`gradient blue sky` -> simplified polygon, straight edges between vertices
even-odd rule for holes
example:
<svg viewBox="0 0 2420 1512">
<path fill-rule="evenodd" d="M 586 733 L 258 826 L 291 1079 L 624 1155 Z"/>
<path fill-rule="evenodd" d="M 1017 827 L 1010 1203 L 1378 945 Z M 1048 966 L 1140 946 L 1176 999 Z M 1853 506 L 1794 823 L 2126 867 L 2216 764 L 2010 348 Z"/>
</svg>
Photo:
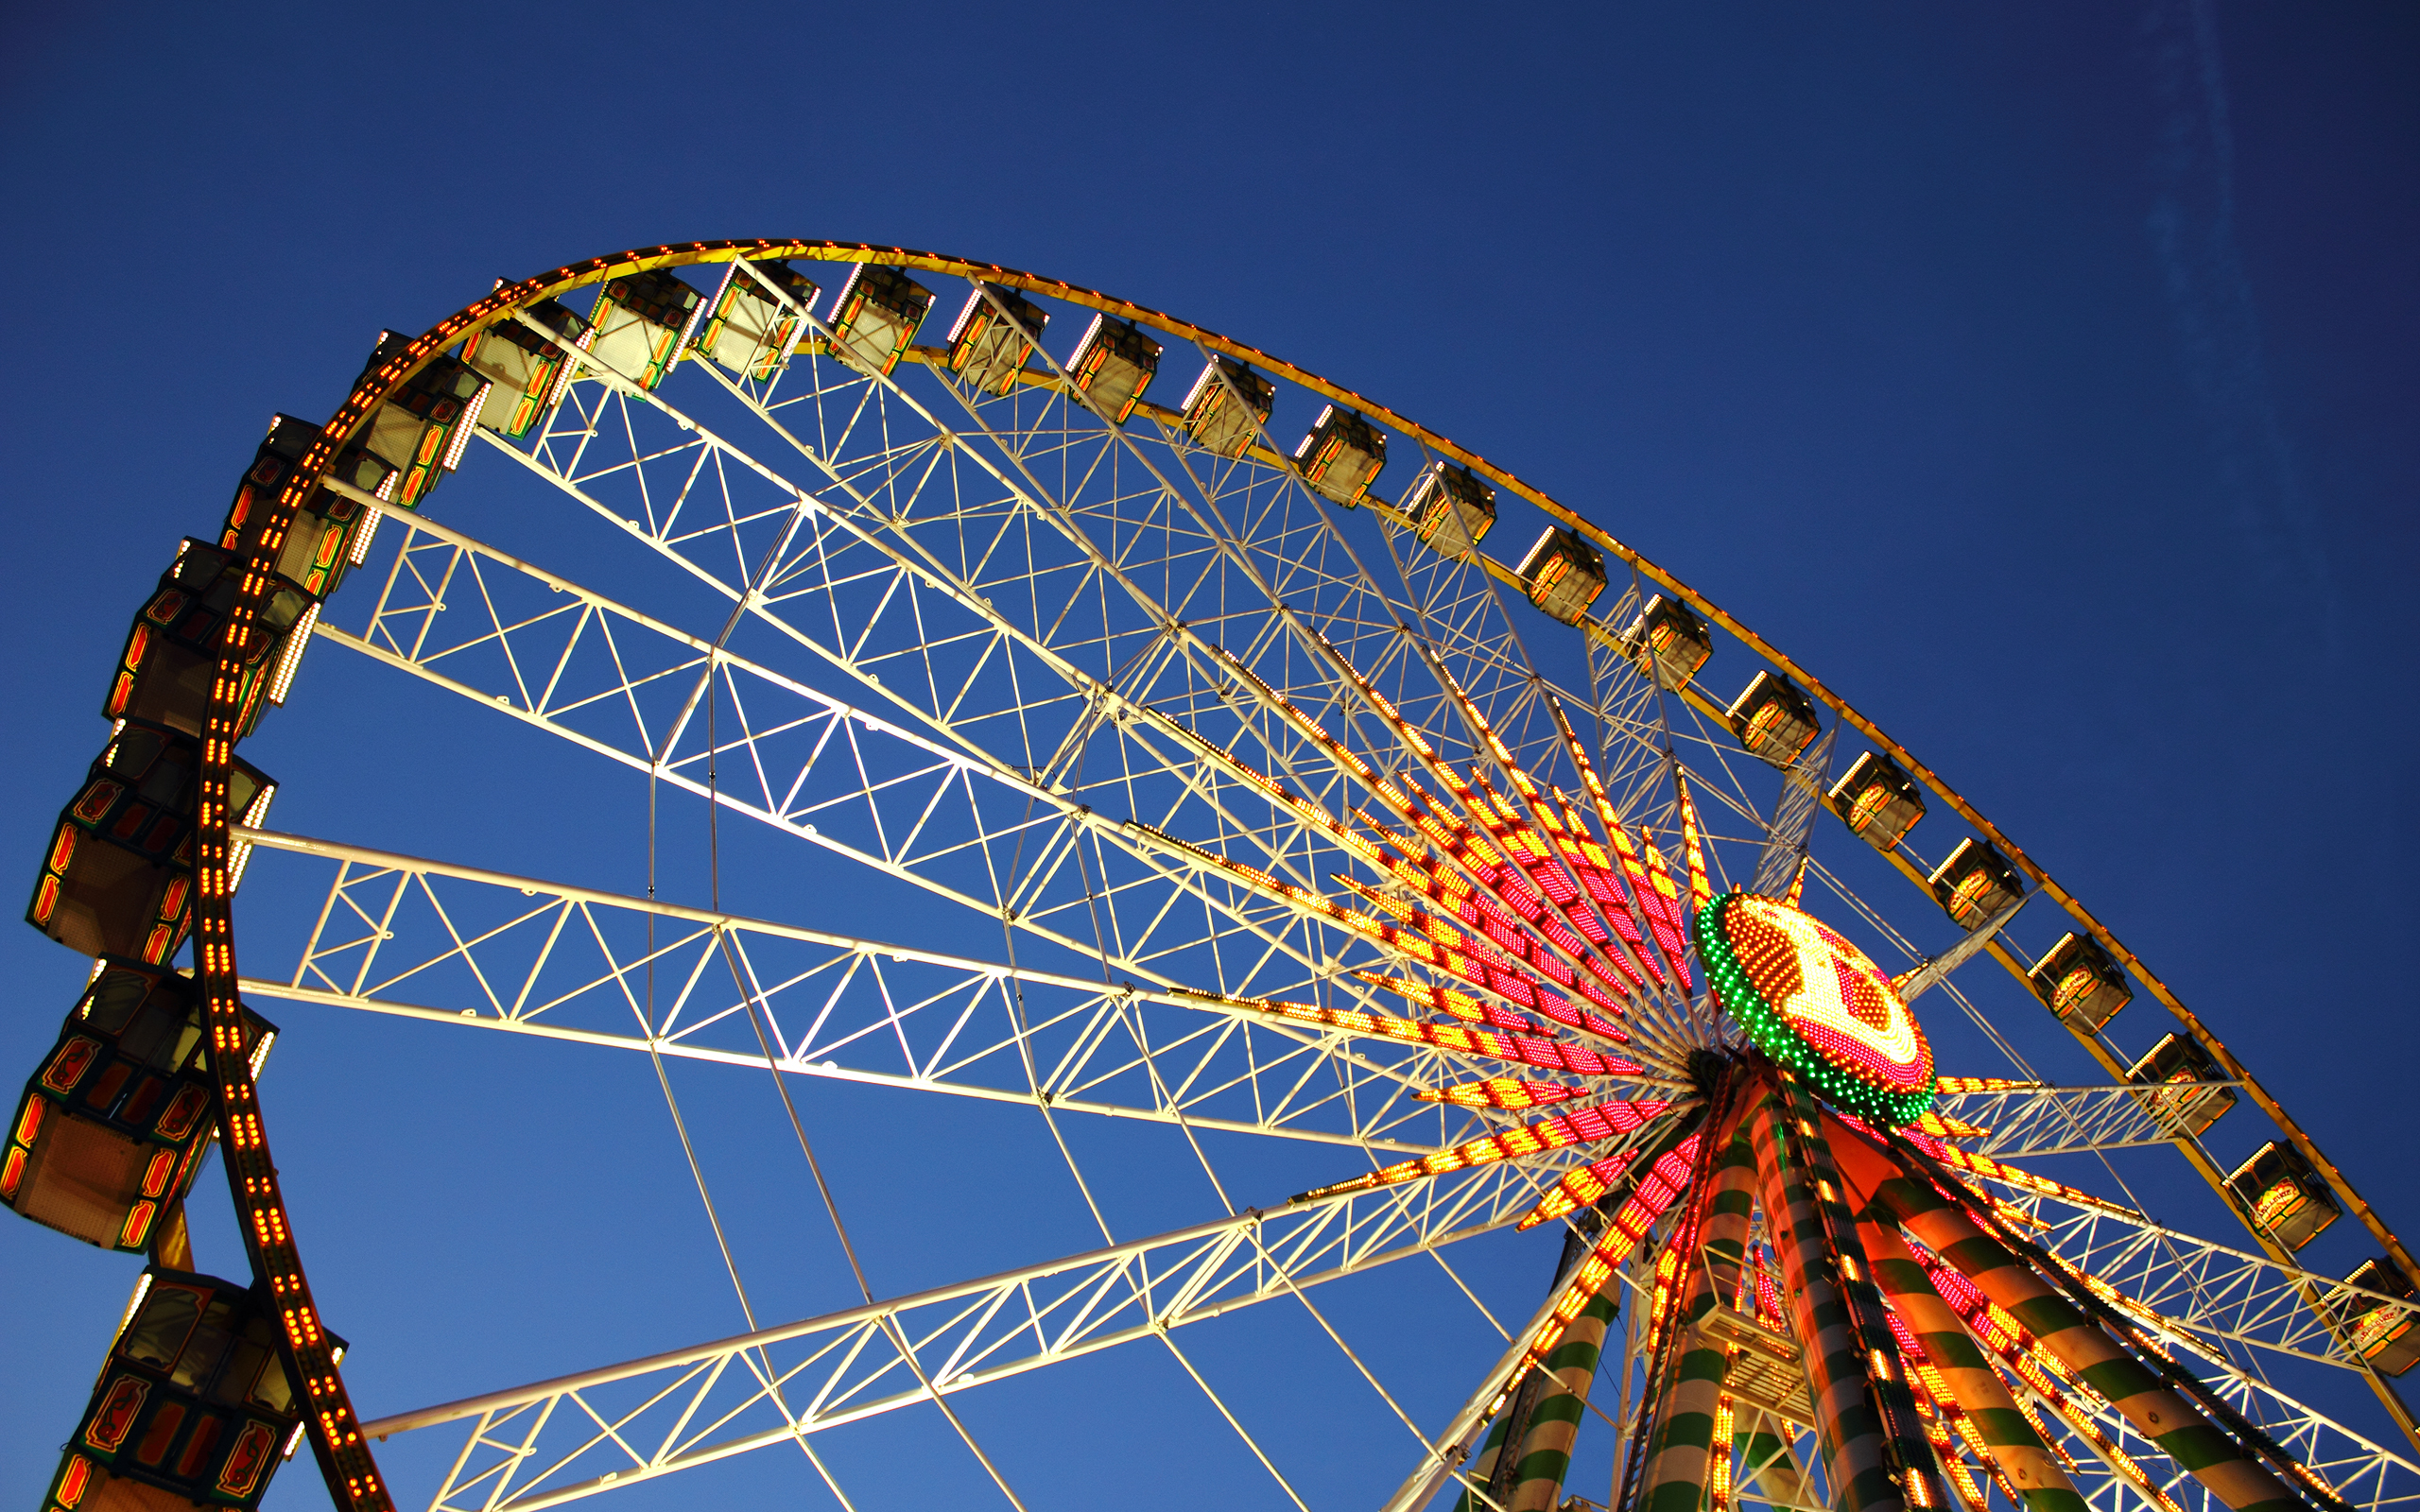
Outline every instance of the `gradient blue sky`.
<svg viewBox="0 0 2420 1512">
<path fill-rule="evenodd" d="M 268 412 L 332 407 L 382 327 L 418 330 L 510 277 L 614 249 L 691 238 L 790 234 L 906 244 L 1025 267 L 1176 312 L 1383 400 L 1567 499 L 1784 645 L 1960 787 L 2160 970 L 2409 1235 L 2420 1223 L 2413 1149 L 2414 679 L 2420 400 L 2420 12 L 2400 5 L 1335 7 L 38 7 L 0 3 L 0 156 L 15 360 L 0 366 L 12 555 L 0 846 L 29 887 L 46 830 L 96 747 L 106 662 L 177 537 L 211 529 Z M 695 1259 L 695 1208 L 649 1087 L 620 1067 L 459 1047 L 294 1007 L 265 1091 L 307 1254 L 370 1414 L 735 1328 L 725 1294 L 674 1306 L 644 1280 Z M 494 799 L 432 808 L 434 789 L 493 794 L 550 753 L 471 727 L 403 730 L 405 702 L 342 688 L 326 651 L 249 754 L 287 781 L 281 819 L 407 850 L 433 826 L 476 850 Z M 2 1224 L 0 1498 L 29 1504 L 69 1428 L 134 1268 L 24 1224 Z M 1119 1418 L 1116 1371 L 1094 1366 L 1106 1406 L 1078 1429 L 986 1406 L 1041 1504 L 1105 1500 L 1083 1462 L 1152 1476 L 1154 1421 Z M 622 1305 L 590 1354 L 517 1349 L 527 1296 L 494 1278 L 539 1264 L 627 1269 Z M 76 991 L 81 962 L 23 927 L 1 936 L 0 1074 L 29 1071 Z M 429 1215 L 451 1162 L 516 1162 L 533 1174 L 464 1188 L 538 1205 L 563 1252 L 486 1255 Z M 1021 1259 L 1015 1216 L 944 1180 L 940 1208 L 889 1238 L 902 1278 L 960 1275 L 959 1246 Z M 1405 1442 L 1332 1452 L 1300 1427 L 1322 1507 L 1359 1505 L 1406 1468 Z M 981 1492 L 964 1466 L 905 1468 L 872 1452 L 850 1482 L 871 1507 Z M 613 1163 L 520 1098 L 536 1082 L 636 1130 Z M 628 834 L 599 848 L 602 885 L 634 887 Z M 269 1504 L 303 1507 L 321 1494 L 298 1463 Z M 231 1234 L 203 1229 L 205 1269 L 240 1270 Z M 2369 1249 L 2339 1232 L 2325 1263 L 2346 1269 Z"/>
</svg>

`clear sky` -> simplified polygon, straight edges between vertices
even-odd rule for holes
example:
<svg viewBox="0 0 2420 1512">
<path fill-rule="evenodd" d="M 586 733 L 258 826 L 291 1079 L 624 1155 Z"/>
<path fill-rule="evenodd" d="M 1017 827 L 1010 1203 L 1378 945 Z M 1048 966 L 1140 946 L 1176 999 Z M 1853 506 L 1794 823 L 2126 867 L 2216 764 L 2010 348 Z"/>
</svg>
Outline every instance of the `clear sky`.
<svg viewBox="0 0 2420 1512">
<path fill-rule="evenodd" d="M 333 407 L 383 327 L 418 331 L 510 278 L 624 247 L 721 236 L 833 237 L 937 249 L 1048 274 L 1182 315 L 1381 400 L 1564 498 L 1786 647 L 1962 789 L 2163 973 L 2396 1224 L 2420 1227 L 2411 1149 L 2414 770 L 2415 502 L 2420 477 L 2420 15 L 2400 5 L 1221 7 L 38 7 L 0 3 L 0 220 L 18 357 L 0 367 L 13 558 L 0 845 L 30 889 L 46 833 L 98 746 L 106 663 L 179 536 L 213 531 L 268 413 Z M 264 1094 L 308 1262 L 372 1415 L 735 1331 L 741 1326 L 645 1065 L 285 1005 Z M 497 867 L 541 854 L 616 891 L 643 885 L 639 789 L 321 650 L 246 754 L 287 783 L 277 818 L 293 829 Z M 1063 1181 L 1030 1205 L 1004 1194 L 994 1166 L 1058 1160 L 1029 1119 L 925 1127 L 919 1109 L 838 1092 L 816 1115 L 892 1292 L 1079 1248 Z M 1248 1485 L 1198 1397 L 1175 1429 L 1146 1404 L 1178 1377 L 1160 1360 L 1080 1365 L 1046 1406 L 969 1397 L 971 1420 L 1037 1504 L 1214 1504 L 1197 1486 Z M 1 1226 L 0 1498 L 28 1505 L 52 1469 L 137 1266 L 14 1221 Z M 1300 1318 L 1295 1332 L 1201 1347 L 1230 1384 L 1273 1374 L 1271 1422 L 1315 1507 L 1369 1505 L 1409 1468 L 1410 1441 Z M 994 1496 L 935 1423 L 863 1431 L 834 1461 L 862 1507 Z M 0 1074 L 31 1071 L 81 982 L 82 960 L 22 927 L 1 936 Z M 745 1238 L 771 1315 L 838 1305 L 828 1232 L 793 1179 Z M 1189 1163 L 1158 1196 L 1150 1161 L 1189 1158 L 1085 1131 L 1135 1191 L 1122 1234 L 1216 1215 Z M 1414 1297 L 1339 1301 L 1393 1339 L 1389 1368 L 1415 1375 L 1436 1278 Z M 830 1505 L 801 1467 L 765 1454 L 704 1488 L 791 1487 L 780 1504 Z M 1503 1248 L 1495 1296 L 1532 1296 L 1547 1252 Z M 197 1218 L 204 1269 L 242 1271 L 228 1220 Z M 723 1130 L 735 1166 L 784 1130 L 762 1119 Z M 2312 1260 L 2341 1273 L 2371 1252 L 2346 1224 Z M 298 1461 L 269 1504 L 316 1505 L 321 1491 Z M 875 936 L 886 922 L 836 895 L 833 916 Z M 1466 1389 L 1460 1365 L 1421 1400 L 1431 1410 Z M 795 865 L 747 838 L 742 866 Z M 2165 1029 L 2138 1001 L 2130 1044 Z M 633 1499 L 686 1505 L 682 1481 Z"/>
</svg>

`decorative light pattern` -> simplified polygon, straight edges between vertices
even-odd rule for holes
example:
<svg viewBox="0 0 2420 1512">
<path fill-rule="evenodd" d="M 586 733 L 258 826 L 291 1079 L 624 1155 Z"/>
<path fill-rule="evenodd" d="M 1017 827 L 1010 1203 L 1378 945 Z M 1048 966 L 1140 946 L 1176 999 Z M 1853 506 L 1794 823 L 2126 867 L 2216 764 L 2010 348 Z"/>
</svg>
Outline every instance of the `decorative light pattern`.
<svg viewBox="0 0 2420 1512">
<path fill-rule="evenodd" d="M 1484 1080 L 1440 1089 L 1422 1089 L 1413 1093 L 1415 1100 L 1444 1103 L 1469 1108 L 1493 1108 L 1514 1110 L 1557 1104 L 1583 1094 L 1581 1089 L 1567 1085 L 1493 1076 Z"/>
<path fill-rule="evenodd" d="M 1615 840 L 1646 895 L 1633 902 L 1615 877 L 1610 854 L 1559 792 L 1549 800 L 1448 678 L 1447 685 L 1520 795 L 1526 813 L 1474 769 L 1466 781 L 1340 652 L 1332 662 L 1459 804 L 1461 812 L 1434 798 L 1409 771 L 1384 777 L 1232 655 L 1212 650 L 1233 679 L 1325 751 L 1340 772 L 1374 795 L 1392 824 L 1356 807 L 1348 811 L 1368 833 L 1358 833 L 1270 776 L 1209 752 L 1230 775 L 1280 804 L 1301 822 L 1384 874 L 1378 886 L 1340 874 L 1330 880 L 1369 909 L 1357 909 L 1136 821 L 1127 827 L 1260 893 L 1346 927 L 1398 955 L 1453 979 L 1459 987 L 1362 973 L 1364 979 L 1436 1011 L 1518 1034 L 1541 1030 L 1518 1016 L 1525 1011 L 1613 1044 L 1628 1043 L 1630 1033 L 1616 1022 L 1635 996 L 1668 980 L 1632 917 L 1633 907 L 1651 922 L 1667 961 L 1680 961 L 1684 939 L 1669 877 L 1648 879 L 1625 833 Z M 1610 806 L 1600 802 L 1602 818 L 1618 829 Z"/>
<path fill-rule="evenodd" d="M 2253 1214 L 2255 1223 L 2264 1228 L 2274 1227 L 2310 1204 L 2310 1199 L 2298 1181 L 2287 1178 L 2281 1179 L 2262 1193 L 2255 1206 Z"/>
<path fill-rule="evenodd" d="M 1696 808 L 1685 777 L 1676 772 L 1674 778 L 1683 827 L 1685 858 L 1688 889 L 1688 907 L 1692 918 L 1711 904 L 1713 895 L 1705 863 L 1701 827 Z"/>
<path fill-rule="evenodd" d="M 1624 1151 L 1567 1173 L 1532 1211 L 1520 1219 L 1515 1228 L 1524 1230 L 1559 1218 L 1582 1207 L 1595 1203 L 1613 1190 L 1620 1176 L 1635 1157 L 1635 1151 Z"/>
<path fill-rule="evenodd" d="M 1456 988 L 1357 971 L 1355 977 L 1402 997 L 1418 1005 L 1468 1022 L 1485 1023 L 1499 1028 L 1530 1033 L 1551 1033 L 1530 1020 Z"/>
<path fill-rule="evenodd" d="M 1761 1246 L 1755 1250 L 1754 1280 L 1756 1314 L 1759 1320 L 1787 1332 L 1787 1324 L 1780 1291 L 1768 1258 L 1768 1249 Z"/>
<path fill-rule="evenodd" d="M 1962 1503 L 1973 1512 L 1984 1512 L 1984 1491 L 1952 1446 L 1952 1429 L 1978 1463 L 1991 1473 L 2012 1506 L 2023 1506 L 2022 1497 L 2001 1471 L 1980 1430 L 1958 1401 L 1947 1382 L 1905 1319 L 1894 1311 L 1886 1317 L 1905 1367 L 1906 1381 L 1939 1464 Z"/>
<path fill-rule="evenodd" d="M 1550 1355 L 1564 1333 L 1647 1231 L 1689 1184 L 1702 1136 L 1695 1133 L 1659 1159 L 1569 1280 L 1524 1357 L 1529 1366 L 1539 1366 Z M 1656 1260 L 1654 1301 L 1649 1314 L 1658 1333 L 1668 1319 L 1682 1245 L 1667 1245 Z M 1657 1341 L 1651 1339 L 1647 1354 L 1654 1358 Z"/>
<path fill-rule="evenodd" d="M 1733 1440 L 1736 1427 L 1732 1396 L 1725 1391 L 1719 1396 L 1713 1424 L 1708 1479 L 1708 1512 L 1729 1512 L 1733 1485 Z M 1736 1348 L 1726 1351 L 1726 1359 L 1736 1358 L 1739 1351 Z"/>
<path fill-rule="evenodd" d="M 1668 1104 L 1614 1102 L 1467 1141 L 1429 1156 L 1395 1163 L 1368 1174 L 1296 1194 L 1290 1201 L 1301 1202 L 1425 1178 L 1450 1172 L 1604 1140 L 1634 1132 Z M 1685 1162 L 1676 1180 L 1685 1185 L 1688 1170 Z M 1659 1162 L 1650 1180 L 1661 1179 L 1664 1162 Z"/>
<path fill-rule="evenodd" d="M 1812 918 L 1767 899 L 1733 892 L 1714 901 L 1696 919 L 1697 939 L 1714 993 L 1769 1058 L 1802 1074 L 1833 1104 L 1893 1127 L 1914 1121 L 1932 1102 L 1934 1075 L 1930 1050 L 1920 1029 L 1886 976 L 1855 946 Z"/>
<path fill-rule="evenodd" d="M 1616 1242 L 1610 1230 L 1605 1239 L 1577 1266 L 1547 1319 L 1540 1326 L 1524 1356 L 1523 1369 L 1542 1367 L 1568 1328 L 1611 1278 L 1630 1246 L 1609 1255 L 1608 1246 Z M 1668 1246 L 1658 1258 L 1654 1268 L 1655 1287 L 1649 1315 L 1660 1318 L 1678 1272 L 1678 1252 Z M 1648 1352 L 1652 1356 L 1652 1340 Z"/>
<path fill-rule="evenodd" d="M 1973 1139 L 1986 1137 L 1992 1133 L 1992 1129 L 1933 1110 L 1927 1110 L 1907 1127 L 1940 1140 Z M 1947 1079 L 1936 1077 L 1937 1082 Z"/>
<path fill-rule="evenodd" d="M 1552 996 L 1538 980 L 1484 939 L 1494 939 L 1459 930 L 1433 915 L 1348 880 L 1346 887 L 1399 921 L 1392 924 L 1278 879 L 1262 870 L 1193 845 L 1148 824 L 1132 822 L 1131 828 L 1168 849 L 1192 857 L 1233 880 L 1358 933 L 1400 955 L 1442 971 L 1469 985 L 1523 1006 L 1544 1010 L 1542 1000 Z M 1506 931 L 1547 974 L 1619 1012 L 1612 998 L 1574 980 L 1570 968 L 1535 946 L 1525 935 Z"/>
<path fill-rule="evenodd" d="M 1468 1021 L 1533 1032 L 1551 1032 L 1457 989 L 1357 971 L 1356 977 L 1427 1008 Z M 1577 1008 L 1550 992 L 1532 988 L 1530 1005 L 1540 1015 L 1561 1024 L 1616 1043 L 1628 1043 L 1632 1036 L 1626 1028 L 1599 1015 Z"/>
<path fill-rule="evenodd" d="M 2072 1372 L 2012 1315 L 1988 1300 L 1973 1282 L 1910 1236 L 1902 1237 L 1939 1294 L 1964 1323 L 1970 1334 L 2060 1417 L 2066 1427 L 2092 1443 L 2099 1454 L 2162 1512 L 2183 1512 L 2178 1503 L 2162 1488 L 2158 1480 L 2100 1430 L 2091 1414 L 2076 1410 L 2067 1394 L 2078 1387 Z M 2029 1420 L 2047 1444 L 2056 1441 L 2029 1412 Z M 2015 1395 L 2021 1411 L 2030 1408 L 2024 1392 Z"/>
<path fill-rule="evenodd" d="M 1599 1199 L 1612 1190 L 1618 1177 L 1634 1158 L 1636 1151 L 1624 1151 L 1566 1174 L 1531 1211 L 1519 1220 L 1516 1228 L 1523 1230 L 1558 1218 Z M 1658 1100 L 1629 1103 L 1609 1103 L 1602 1107 L 1620 1134 L 1632 1133 L 1672 1105 Z M 1686 1182 L 1687 1166 L 1685 1159 L 1676 1176 L 1666 1167 L 1672 1156 L 1667 1155 L 1651 1172 L 1648 1183 L 1660 1181 L 1676 1190 Z"/>
<path fill-rule="evenodd" d="M 1627 882 L 1641 918 L 1652 922 L 1642 868 L 1607 792 L 1588 758 L 1585 747 L 1556 701 L 1547 702 L 1568 755 L 1585 784 L 1599 820 L 1613 845 L 1619 868 Z M 1607 909 L 1607 916 L 1615 924 L 1616 930 L 1637 953 L 1640 962 L 1660 986 L 1666 984 L 1665 969 L 1656 952 L 1649 949 L 1627 911 L 1616 904 Z"/>
<path fill-rule="evenodd" d="M 1610 830 L 1624 869 L 1649 919 L 1651 929 L 1672 971 L 1685 992 L 1693 988 L 1685 947 L 1685 930 L 1678 893 L 1670 879 L 1668 864 L 1651 838 L 1645 840 L 1645 860 L 1642 864 L 1626 833 L 1616 823 Z"/>
<path fill-rule="evenodd" d="M 1178 988 L 1171 994 L 1227 1008 L 1238 1008 L 1360 1035 L 1431 1045 L 1461 1053 L 1591 1076 L 1635 1076 L 1643 1070 L 1636 1063 L 1576 1046 L 1567 1046 L 1531 1035 L 1500 1033 L 1482 1028 L 1420 1022 L 1354 1010 L 1328 1009 L 1270 1000 L 1241 998 Z"/>
<path fill-rule="evenodd" d="M 1901 1136 L 1928 1157 L 1949 1168 L 2094 1210 L 2122 1213 L 2129 1211 L 2081 1190 L 1958 1148 L 1913 1127 L 1900 1129 Z"/>
<path fill-rule="evenodd" d="M 1495 789 L 1476 766 L 1467 781 L 1440 758 L 1418 730 L 1339 653 L 1337 658 L 1364 696 L 1389 722 L 1402 740 L 1422 756 L 1431 775 L 1456 798 L 1470 821 L 1439 811 L 1417 827 L 1433 841 L 1449 838 L 1448 852 L 1565 956 L 1582 966 L 1615 991 L 1626 995 L 1645 986 L 1645 976 L 1617 950 L 1599 954 L 1613 938 L 1598 905 L 1621 911 L 1618 887 L 1605 894 L 1556 862 L 1563 844 L 1550 850 L 1545 834 L 1562 835 L 1562 823 L 1533 780 L 1521 768 L 1478 706 L 1445 669 L 1437 669 L 1445 691 L 1512 782 L 1535 824 Z M 1579 985 L 1582 993 L 1601 1002 L 1583 979 Z M 1426 801 L 1416 782 L 1409 791 Z M 1421 817 L 1405 808 L 1407 818 Z"/>
<path fill-rule="evenodd" d="M 1703 1136 L 1694 1133 L 1656 1160 L 1611 1224 L 1611 1232 L 1629 1234 L 1623 1249 L 1626 1253 L 1667 1211 L 1688 1185 Z"/>
<path fill-rule="evenodd" d="M 2045 1085 L 2037 1081 L 2018 1080 L 1992 1077 L 1956 1076 L 1944 1074 L 1936 1077 L 1936 1091 L 1943 1095 L 1994 1091 L 2038 1090 Z"/>
</svg>

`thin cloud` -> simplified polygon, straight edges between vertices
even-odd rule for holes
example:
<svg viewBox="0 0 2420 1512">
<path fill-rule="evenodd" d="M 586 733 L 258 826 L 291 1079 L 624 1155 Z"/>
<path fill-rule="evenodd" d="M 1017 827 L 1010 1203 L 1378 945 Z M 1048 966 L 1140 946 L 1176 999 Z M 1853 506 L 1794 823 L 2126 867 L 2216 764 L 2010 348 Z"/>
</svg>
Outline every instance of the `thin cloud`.
<svg viewBox="0 0 2420 1512">
<path fill-rule="evenodd" d="M 2243 545 L 2259 562 L 2268 592 L 2308 598 L 2321 608 L 2327 644 L 2338 636 L 2336 592 L 2315 509 L 2303 484 L 2268 381 L 2257 305 L 2237 238 L 2233 137 L 2216 23 L 2209 0 L 2163 0 L 2145 14 L 2155 87 L 2164 112 L 2152 164 L 2153 200 L 2148 220 L 2187 377 L 2210 434 L 2218 502 Z"/>
</svg>

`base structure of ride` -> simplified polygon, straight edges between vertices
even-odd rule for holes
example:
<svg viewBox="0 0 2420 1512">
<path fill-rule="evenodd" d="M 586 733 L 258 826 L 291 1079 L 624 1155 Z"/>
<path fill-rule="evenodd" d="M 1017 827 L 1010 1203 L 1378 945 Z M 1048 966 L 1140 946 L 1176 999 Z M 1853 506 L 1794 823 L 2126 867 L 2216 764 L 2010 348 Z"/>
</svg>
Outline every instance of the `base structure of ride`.
<svg viewBox="0 0 2420 1512">
<path fill-rule="evenodd" d="M 1309 1507 L 1244 1398 L 1185 1354 L 1187 1332 L 1308 1314 L 1401 1437 L 1404 1469 L 1365 1503 L 1414 1510 L 2335 1512 L 2420 1504 L 2420 1433 L 2394 1383 L 2420 1356 L 2419 1264 L 2339 1167 L 2149 967 L 1934 772 L 1710 600 L 1532 485 L 1359 394 L 1161 312 L 994 266 L 855 243 L 752 241 L 647 248 L 505 284 L 417 338 L 387 334 L 333 419 L 273 421 L 216 533 L 186 540 L 143 602 L 106 679 L 104 745 L 41 855 L 27 919 L 94 967 L 9 1128 L 0 1203 L 145 1267 L 47 1490 L 46 1512 L 253 1506 L 305 1440 L 338 1507 L 505 1510 L 599 1496 L 782 1445 L 842 1506 L 885 1504 L 896 1487 L 843 1487 L 816 1446 L 868 1418 L 917 1408 L 1022 1510 L 1015 1474 L 951 1405 L 960 1394 L 1043 1390 L 1049 1366 L 1122 1346 L 1171 1355 L 1204 1430 L 1249 1451 L 1234 1497 Z M 279 1031 L 254 1005 L 277 998 L 324 1026 L 344 1009 L 631 1052 L 770 1083 L 862 1303 L 536 1383 L 363 1419 L 290 1225 L 257 1082 Z M 268 829 L 275 781 L 236 754 L 322 641 L 358 675 L 412 679 L 661 790 L 773 832 L 993 945 L 965 954 L 835 932 L 810 891 L 784 921 L 657 900 Z M 1181 1133 L 1223 1204 L 1180 1230 L 1057 1246 L 1024 1267 L 895 1296 L 864 1268 L 807 1125 L 827 1076 L 927 1109 L 962 1098 Z M 1413 1267 L 1452 1278 L 1494 1342 L 1390 1383 L 1320 1307 L 1323 1288 L 1380 1287 Z M 481 503 L 458 472 L 717 606 L 689 627 L 475 538 Z M 248 869 L 325 896 L 291 965 L 238 958 L 235 897 Z M 199 1272 L 184 1212 L 215 1147 L 248 1253 L 242 1280 Z M 1213 1152 L 1260 1148 L 1332 1158 L 1336 1178 L 1288 1198 L 1223 1179 Z M 2201 1182 L 2238 1227 L 2206 1239 L 2135 1194 L 2160 1160 L 2204 1210 Z M 436 1486 L 389 1486 L 380 1444 L 449 1429 L 462 1439 Z M 1530 1256 L 1551 1282 L 1499 1319 L 1475 1293 Z M 1517 563 L 1488 554 L 1500 511 L 1537 515 Z M 1718 655 L 1748 663 L 1736 698 L 1702 686 Z"/>
</svg>

